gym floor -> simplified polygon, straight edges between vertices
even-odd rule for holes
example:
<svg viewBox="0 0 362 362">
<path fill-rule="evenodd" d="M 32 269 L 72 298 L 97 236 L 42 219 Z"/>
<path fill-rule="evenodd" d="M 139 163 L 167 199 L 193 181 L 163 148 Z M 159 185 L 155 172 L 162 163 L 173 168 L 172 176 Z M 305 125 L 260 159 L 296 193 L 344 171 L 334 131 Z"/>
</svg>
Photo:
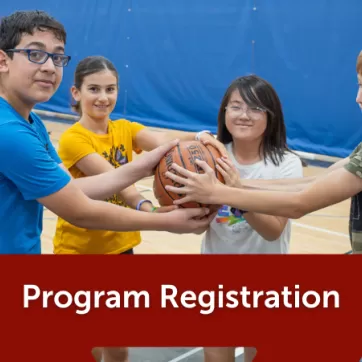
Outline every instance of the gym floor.
<svg viewBox="0 0 362 362">
<path fill-rule="evenodd" d="M 130 348 L 130 361 L 135 362 L 178 362 L 176 361 L 185 362 L 203 362 L 203 351 L 201 347 L 197 348 L 192 348 L 177 347 L 173 348 Z M 235 352 L 236 359 L 234 360 L 237 362 L 244 362 L 243 353 L 244 352 L 243 348 L 237 348 Z"/>
</svg>

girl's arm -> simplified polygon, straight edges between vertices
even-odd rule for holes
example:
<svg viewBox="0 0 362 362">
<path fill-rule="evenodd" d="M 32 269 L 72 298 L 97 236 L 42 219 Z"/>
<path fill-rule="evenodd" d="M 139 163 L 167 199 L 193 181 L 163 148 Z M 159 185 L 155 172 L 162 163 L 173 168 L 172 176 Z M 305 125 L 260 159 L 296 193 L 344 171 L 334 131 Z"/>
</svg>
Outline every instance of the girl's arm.
<svg viewBox="0 0 362 362">
<path fill-rule="evenodd" d="M 138 132 L 135 138 L 135 142 L 138 148 L 143 149 L 141 150 L 149 151 L 166 143 L 174 139 L 178 139 L 181 141 L 193 141 L 196 139 L 197 133 L 190 132 L 176 131 L 170 131 L 166 132 L 162 131 L 153 131 L 147 128 L 145 128 Z M 220 142 L 212 135 L 208 133 L 202 133 L 199 138 L 202 143 L 211 145 L 218 149 L 222 156 L 227 157 L 227 152 L 225 146 Z"/>
<path fill-rule="evenodd" d="M 92 153 L 84 157 L 75 164 L 75 165 L 81 172 L 87 176 L 93 176 L 106 173 L 106 172 L 114 170 L 114 167 L 101 156 L 97 153 Z M 123 201 L 129 206 L 134 209 L 136 209 L 137 205 L 141 200 L 145 199 L 138 191 L 134 185 L 131 185 L 118 193 Z M 145 202 L 141 205 L 140 210 L 149 212 L 153 210 L 153 206 L 150 202 Z"/>
</svg>

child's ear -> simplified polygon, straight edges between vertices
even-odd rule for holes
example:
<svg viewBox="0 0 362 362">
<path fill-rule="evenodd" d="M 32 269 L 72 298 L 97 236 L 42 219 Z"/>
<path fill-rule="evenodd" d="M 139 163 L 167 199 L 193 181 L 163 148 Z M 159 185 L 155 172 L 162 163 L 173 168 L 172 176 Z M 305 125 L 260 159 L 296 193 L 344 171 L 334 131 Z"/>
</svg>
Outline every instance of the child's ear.
<svg viewBox="0 0 362 362">
<path fill-rule="evenodd" d="M 8 67 L 9 63 L 10 60 L 8 55 L 2 50 L 0 50 L 0 73 L 4 73 L 8 71 Z"/>
<path fill-rule="evenodd" d="M 71 89 L 71 93 L 74 100 L 78 102 L 81 100 L 80 93 L 78 89 L 74 86 L 72 86 Z"/>
</svg>

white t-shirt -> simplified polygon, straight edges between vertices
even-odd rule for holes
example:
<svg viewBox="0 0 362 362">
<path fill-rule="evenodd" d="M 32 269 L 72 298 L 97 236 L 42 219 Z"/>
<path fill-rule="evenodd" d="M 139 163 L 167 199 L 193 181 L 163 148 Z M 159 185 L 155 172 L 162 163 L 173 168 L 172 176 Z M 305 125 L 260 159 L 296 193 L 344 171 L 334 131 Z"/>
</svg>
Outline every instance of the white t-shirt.
<svg viewBox="0 0 362 362">
<path fill-rule="evenodd" d="M 204 235 L 202 242 L 201 253 L 204 254 L 287 254 L 289 251 L 289 244 L 291 233 L 291 220 L 288 221 L 282 234 L 277 240 L 273 241 L 266 240 L 252 228 L 242 216 L 238 215 L 236 210 L 227 206 L 223 206 L 219 210 L 217 215 L 211 223 L 209 228 Z M 292 153 L 287 153 L 280 164 L 276 166 L 269 160 L 265 165 L 264 160 L 251 165 L 240 165 L 236 160 L 232 151 L 232 144 L 228 143 L 226 148 L 232 161 L 237 168 L 242 179 L 269 179 L 298 178 L 303 177 L 303 167 L 301 161 L 298 156 Z"/>
</svg>

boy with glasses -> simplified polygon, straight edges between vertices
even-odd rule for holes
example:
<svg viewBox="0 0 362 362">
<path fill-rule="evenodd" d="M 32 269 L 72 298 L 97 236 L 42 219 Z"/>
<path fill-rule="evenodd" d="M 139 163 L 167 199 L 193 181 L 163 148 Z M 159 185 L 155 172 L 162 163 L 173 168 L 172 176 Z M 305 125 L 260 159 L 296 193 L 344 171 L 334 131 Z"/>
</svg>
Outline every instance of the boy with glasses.
<svg viewBox="0 0 362 362">
<path fill-rule="evenodd" d="M 133 162 L 122 167 L 100 175 L 74 180 L 62 164 L 60 159 L 52 145 L 45 127 L 40 118 L 31 111 L 36 104 L 48 101 L 59 87 L 63 74 L 63 69 L 68 63 L 71 57 L 65 54 L 66 33 L 62 24 L 43 11 L 20 11 L 1 19 L 0 28 L 0 212 L 0 254 L 41 254 L 41 241 L 43 206 L 47 207 L 52 212 L 79 227 L 120 231 L 153 230 L 162 230 L 176 233 L 197 232 L 209 224 L 208 210 L 202 209 L 176 210 L 163 214 L 140 212 L 101 201 L 129 186 L 140 179 L 151 175 L 162 156 L 172 147 L 176 145 L 177 141 L 173 141 L 152 151 Z"/>
</svg>

